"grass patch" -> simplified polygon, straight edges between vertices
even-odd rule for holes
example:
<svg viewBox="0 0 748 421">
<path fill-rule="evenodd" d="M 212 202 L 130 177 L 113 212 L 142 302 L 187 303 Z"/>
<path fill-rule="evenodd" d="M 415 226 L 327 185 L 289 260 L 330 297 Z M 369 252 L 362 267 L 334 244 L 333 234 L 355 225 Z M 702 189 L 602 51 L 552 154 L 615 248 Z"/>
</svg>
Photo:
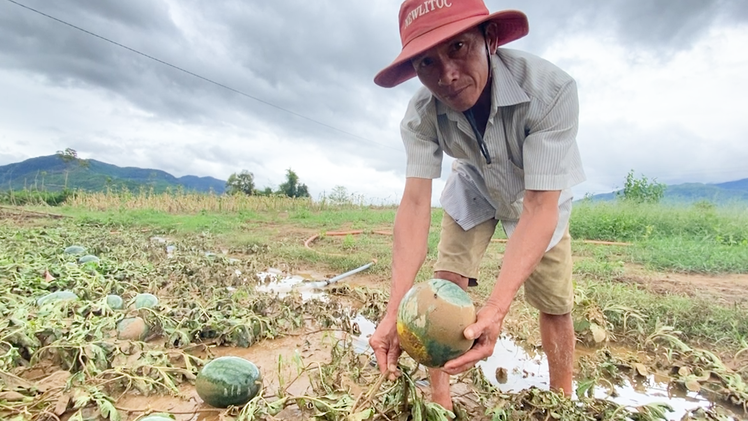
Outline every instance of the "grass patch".
<svg viewBox="0 0 748 421">
<path fill-rule="evenodd" d="M 650 239 L 637 244 L 630 249 L 630 262 L 642 264 L 649 268 L 659 270 L 668 270 L 689 273 L 748 273 L 748 246 L 719 244 L 711 242 L 675 237 L 677 238 L 666 238 Z"/>
<path fill-rule="evenodd" d="M 720 244 L 748 245 L 748 209 L 736 207 L 718 208 L 712 206 L 700 204 L 689 206 L 682 206 L 655 204 L 640 204 L 621 202 L 601 202 L 597 203 L 582 201 L 574 205 L 570 226 L 572 236 L 577 239 L 584 239 L 614 241 L 636 241 L 663 238 L 681 238 Z"/>
<path fill-rule="evenodd" d="M 200 213 L 195 215 L 171 214 L 163 211 L 142 209 L 100 212 L 81 211 L 70 209 L 64 209 L 63 214 L 76 217 L 82 225 L 105 226 L 115 228 L 129 228 L 134 227 L 149 228 L 162 233 L 192 233 L 199 232 L 226 233 L 234 230 L 248 219 L 257 222 L 261 219 L 258 215 L 239 214 L 227 215 L 211 213 Z"/>
<path fill-rule="evenodd" d="M 734 350 L 740 350 L 748 339 L 748 309 L 743 306 L 721 305 L 708 298 L 654 294 L 635 285 L 625 283 L 584 279 L 577 282 L 577 295 L 585 296 L 602 309 L 625 308 L 635 309 L 638 314 L 644 315 L 643 319 L 627 317 L 624 311 L 606 311 L 607 320 L 620 332 L 626 329 L 625 335 L 633 333 L 632 338 L 637 342 L 646 333 L 655 331 L 664 325 L 669 326 L 682 333 L 684 337 L 700 343 L 715 344 Z"/>
<path fill-rule="evenodd" d="M 161 327 L 161 332 L 177 349 L 208 340 L 240 345 L 285 333 L 305 323 L 299 315 L 311 315 L 323 327 L 335 326 L 334 307 L 311 308 L 292 299 L 281 302 L 270 299 L 252 301 L 256 295 L 244 278 L 273 266 L 292 274 L 297 269 L 333 274 L 357 268 L 375 258 L 379 262 L 366 273 L 382 281 L 384 291 L 390 276 L 392 236 L 374 234 L 369 231 L 391 229 L 395 213 L 393 208 L 316 206 L 299 202 L 259 202 L 238 211 L 208 208 L 176 213 L 144 203 L 102 209 L 69 205 L 56 210 L 72 217 L 47 221 L 46 227 L 0 224 L 0 285 L 6 292 L 0 302 L 0 313 L 5 321 L 3 337 L 29 325 L 13 321 L 29 319 L 26 314 L 16 318 L 18 308 L 34 308 L 34 299 L 51 290 L 71 289 L 82 299 L 62 315 L 73 318 L 74 328 L 85 334 L 91 326 L 109 332 L 115 319 L 90 306 L 101 301 L 107 293 L 117 293 L 127 298 L 140 291 L 152 291 L 164 298 L 164 306 L 158 313 L 143 312 L 143 317 Z M 740 259 L 740 243 L 725 238 L 740 239 L 742 227 L 726 219 L 718 224 L 725 237 L 711 236 L 706 242 L 686 231 L 665 237 L 663 225 L 652 225 L 660 210 L 630 207 L 608 221 L 632 219 L 619 225 L 620 237 L 591 239 L 633 240 L 634 246 L 593 246 L 576 241 L 574 275 L 578 305 L 574 315 L 589 327 L 578 336 L 597 338 L 601 328 L 638 346 L 658 332 L 680 331 L 683 341 L 705 344 L 722 355 L 744 349 L 748 332 L 748 309 L 697 297 L 658 294 L 622 281 L 630 261 L 653 265 L 663 258 L 662 270 L 681 264 L 686 270 L 740 270 L 726 264 Z M 78 355 L 101 355 L 80 379 L 114 385 L 109 375 L 120 368 L 109 355 L 87 345 L 94 343 L 89 337 L 71 343 L 68 328 L 42 316 L 40 320 L 63 333 L 48 335 L 42 324 L 28 334 L 31 339 L 40 333 L 63 354 L 51 355 L 70 362 L 70 370 L 80 371 Z M 506 419 L 537 419 L 543 411 L 528 411 L 530 400 L 551 398 L 533 391 L 509 395 L 489 393 L 490 399 L 508 399 L 512 402 L 483 401 L 481 405 Z M 480 286 L 469 291 L 479 307 L 492 290 L 506 245 L 492 242 L 483 261 Z M 29 356 L 40 355 L 40 344 L 23 345 L 24 337 L 0 345 L 0 369 L 8 370 L 28 363 Z M 518 298 L 506 323 L 508 332 L 516 328 L 524 338 L 537 337 L 537 313 Z M 441 210 L 433 210 L 426 261 L 417 277 L 418 282 L 431 277 L 440 230 Z M 94 272 L 74 263 L 75 257 L 60 255 L 65 246 L 76 243 L 102 258 Z M 334 390 L 317 390 L 306 402 L 323 405 L 316 409 L 329 410 L 326 394 L 337 393 L 332 404 L 348 402 L 345 389 L 336 385 Z M 575 403 L 561 419 L 586 419 L 574 411 L 605 412 L 590 401 L 581 406 Z M 379 310 L 368 317 L 377 320 L 386 301 L 386 292 L 366 296 L 365 305 Z M 170 238 L 177 249 L 174 257 L 166 257 L 165 244 L 150 239 L 154 234 Z M 162 376 L 154 384 L 155 390 L 172 393 L 171 377 Z M 364 229 L 361 235 L 328 236 L 329 231 Z M 697 266 L 698 256 L 706 256 L 715 251 L 708 269 Z M 322 236 L 309 248 L 304 247 L 304 240 L 317 233 Z M 606 207 L 590 210 L 586 217 L 595 219 Z M 579 223 L 581 228 L 592 230 L 598 221 Z M 352 371 L 340 366 L 330 368 L 330 374 Z M 226 250 L 229 255 L 206 256 L 205 252 Z M 389 400 L 377 408 L 391 415 Z M 366 364 L 360 368 L 375 377 L 378 373 Z M 103 403 L 112 393 L 101 387 L 101 397 Z M 401 383 L 390 391 L 406 390 L 411 384 Z M 125 373 L 140 380 L 141 373 L 130 369 Z M 650 220 L 651 230 L 636 226 Z M 625 414 L 619 407 L 610 407 L 611 413 Z M 411 403 L 417 402 L 417 394 L 410 394 Z M 589 238 L 577 232 L 575 240 Z M 47 272 L 57 279 L 46 281 Z M 143 367 L 154 362 L 143 360 Z"/>
<path fill-rule="evenodd" d="M 580 277 L 584 279 L 603 280 L 609 280 L 614 279 L 620 276 L 624 273 L 624 266 L 622 261 L 611 261 L 607 259 L 602 259 L 582 258 L 580 259 L 574 259 L 574 265 L 573 272 L 576 277 Z"/>
<path fill-rule="evenodd" d="M 570 228 L 573 238 L 580 240 L 602 240 L 634 243 L 633 247 L 616 247 L 611 253 L 620 253 L 620 260 L 644 265 L 651 269 L 701 273 L 748 273 L 748 211 L 740 208 L 718 208 L 700 203 L 689 207 L 679 206 L 625 203 L 593 203 L 584 201 L 574 206 Z M 589 255 L 597 248 L 575 244 L 574 252 L 578 255 Z"/>
</svg>

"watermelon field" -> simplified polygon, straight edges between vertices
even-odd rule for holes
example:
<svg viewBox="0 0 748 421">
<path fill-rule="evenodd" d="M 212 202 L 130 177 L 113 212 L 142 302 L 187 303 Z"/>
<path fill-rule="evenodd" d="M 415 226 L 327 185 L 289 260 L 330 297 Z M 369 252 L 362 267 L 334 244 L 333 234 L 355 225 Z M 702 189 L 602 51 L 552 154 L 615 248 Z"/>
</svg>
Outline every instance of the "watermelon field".
<svg viewBox="0 0 748 421">
<path fill-rule="evenodd" d="M 426 371 L 404 354 L 395 382 L 380 376 L 367 342 L 387 304 L 395 207 L 268 197 L 225 197 L 187 194 L 77 194 L 60 206 L 0 206 L 0 420 L 218 421 L 223 420 L 630 420 L 748 420 L 748 210 L 716 207 L 704 202 L 688 207 L 579 202 L 572 216 L 575 295 L 574 321 L 577 338 L 574 397 L 570 400 L 548 390 L 548 378 L 537 327 L 537 314 L 518 293 L 493 356 L 453 380 L 454 414 L 429 402 Z M 505 242 L 498 232 L 482 263 L 480 285 L 468 291 L 477 309 L 488 295 L 500 267 Z M 442 210 L 433 209 L 427 260 L 416 281 L 430 280 Z M 245 404 L 227 398 L 253 394 Z"/>
</svg>

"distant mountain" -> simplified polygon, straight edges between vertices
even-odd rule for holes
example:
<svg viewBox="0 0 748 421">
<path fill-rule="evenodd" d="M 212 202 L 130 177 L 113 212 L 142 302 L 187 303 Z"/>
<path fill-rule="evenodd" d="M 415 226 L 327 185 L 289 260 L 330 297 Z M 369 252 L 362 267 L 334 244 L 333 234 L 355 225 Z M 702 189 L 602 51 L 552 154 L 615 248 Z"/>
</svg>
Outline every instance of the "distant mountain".
<svg viewBox="0 0 748 421">
<path fill-rule="evenodd" d="M 35 189 L 51 191 L 58 191 L 66 188 L 93 191 L 102 191 L 107 188 L 137 190 L 145 188 L 160 192 L 170 189 L 182 188 L 187 191 L 224 193 L 225 189 L 225 181 L 210 177 L 199 177 L 190 175 L 177 178 L 170 174 L 160 170 L 118 166 L 91 159 L 66 160 L 57 154 L 33 158 L 17 163 L 0 166 L 0 190 L 9 190 Z"/>
<path fill-rule="evenodd" d="M 739 180 L 715 184 L 693 183 L 686 183 L 674 185 L 667 185 L 663 199 L 663 203 L 689 204 L 701 201 L 708 201 L 717 205 L 740 204 L 748 204 L 748 178 Z M 594 201 L 604 201 L 615 200 L 616 196 L 616 192 L 601 194 L 591 196 L 590 199 Z"/>
<path fill-rule="evenodd" d="M 746 179 L 716 184 L 714 185 L 721 188 L 726 189 L 735 190 L 748 191 L 748 178 Z"/>
</svg>

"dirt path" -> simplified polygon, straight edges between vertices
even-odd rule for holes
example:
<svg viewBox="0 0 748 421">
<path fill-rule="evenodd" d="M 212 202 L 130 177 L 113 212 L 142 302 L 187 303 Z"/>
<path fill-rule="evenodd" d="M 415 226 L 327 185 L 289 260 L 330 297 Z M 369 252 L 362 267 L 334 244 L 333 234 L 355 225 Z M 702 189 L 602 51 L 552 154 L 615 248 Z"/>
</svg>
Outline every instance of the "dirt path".
<svg viewBox="0 0 748 421">
<path fill-rule="evenodd" d="M 649 271 L 639 266 L 627 264 L 623 276 L 619 277 L 619 281 L 639 284 L 651 291 L 662 294 L 674 294 L 697 298 L 712 299 L 717 300 L 722 304 L 735 304 L 748 303 L 748 274 L 740 274 L 711 275 L 695 274 L 669 273 Z"/>
</svg>

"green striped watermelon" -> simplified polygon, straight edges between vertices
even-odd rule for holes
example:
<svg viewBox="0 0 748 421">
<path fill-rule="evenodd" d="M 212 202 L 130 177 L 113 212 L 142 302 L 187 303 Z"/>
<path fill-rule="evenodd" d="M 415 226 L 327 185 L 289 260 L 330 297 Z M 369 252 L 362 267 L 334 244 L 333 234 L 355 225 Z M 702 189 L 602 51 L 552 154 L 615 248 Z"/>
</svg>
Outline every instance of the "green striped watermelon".
<svg viewBox="0 0 748 421">
<path fill-rule="evenodd" d="M 158 305 L 159 301 L 155 295 L 148 293 L 140 293 L 133 298 L 132 305 L 135 309 L 146 308 L 154 308 Z"/>
<path fill-rule="evenodd" d="M 259 391 L 261 386 L 261 373 L 254 363 L 240 357 L 224 356 L 215 359 L 206 364 L 197 376 L 195 385 L 198 395 L 209 405 L 220 408 L 243 405 L 250 401 Z"/>
<path fill-rule="evenodd" d="M 83 254 L 86 250 L 85 248 L 81 246 L 74 245 L 65 248 L 64 251 L 65 254 Z"/>
<path fill-rule="evenodd" d="M 99 263 L 100 259 L 96 256 L 92 255 L 86 255 L 84 256 L 83 256 L 78 259 L 78 263 L 82 265 L 84 264 L 91 263 Z"/>
<path fill-rule="evenodd" d="M 41 306 L 48 303 L 54 302 L 67 301 L 71 301 L 78 300 L 78 296 L 71 291 L 63 290 L 50 293 L 37 299 L 37 305 Z"/>
<path fill-rule="evenodd" d="M 106 303 L 108 307 L 114 310 L 120 310 L 124 308 L 124 300 L 118 295 L 111 294 L 106 296 Z"/>
</svg>

